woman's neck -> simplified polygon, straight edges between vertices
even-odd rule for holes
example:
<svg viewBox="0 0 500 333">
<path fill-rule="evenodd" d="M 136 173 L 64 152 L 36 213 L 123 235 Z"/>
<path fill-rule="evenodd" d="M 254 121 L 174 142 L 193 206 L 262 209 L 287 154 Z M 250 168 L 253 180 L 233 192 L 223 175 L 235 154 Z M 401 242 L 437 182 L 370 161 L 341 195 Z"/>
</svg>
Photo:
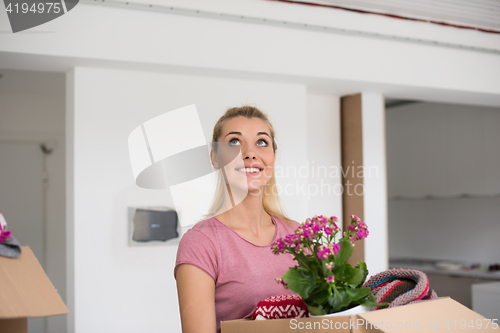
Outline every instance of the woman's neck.
<svg viewBox="0 0 500 333">
<path fill-rule="evenodd" d="M 234 200 L 229 203 L 227 199 L 224 206 L 225 210 L 220 215 L 216 214 L 219 220 L 230 227 L 235 228 L 250 229 L 257 232 L 259 228 L 268 226 L 273 223 L 269 214 L 264 209 L 262 202 L 262 191 L 259 193 L 248 193 L 245 198 L 238 203 L 236 202 L 233 206 Z M 231 196 L 231 191 L 228 186 L 228 192 L 230 198 Z"/>
</svg>

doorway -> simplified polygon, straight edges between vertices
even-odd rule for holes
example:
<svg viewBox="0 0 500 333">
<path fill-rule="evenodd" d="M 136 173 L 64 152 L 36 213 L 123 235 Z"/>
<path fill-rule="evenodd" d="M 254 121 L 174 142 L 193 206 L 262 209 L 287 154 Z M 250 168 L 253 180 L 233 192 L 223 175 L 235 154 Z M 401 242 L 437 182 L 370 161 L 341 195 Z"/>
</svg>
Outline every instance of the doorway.
<svg viewBox="0 0 500 333">
<path fill-rule="evenodd" d="M 390 268 L 404 267 L 422 270 L 428 275 L 431 287 L 441 296 L 449 296 L 474 310 L 472 285 L 485 282 L 500 281 L 500 273 L 489 269 L 499 262 L 500 244 L 497 239 L 500 232 L 500 175 L 497 168 L 500 163 L 500 108 L 470 105 L 387 99 L 386 105 L 387 174 L 388 188 L 389 263 Z"/>
<path fill-rule="evenodd" d="M 11 70 L 0 69 L 0 171 L 0 208 L 14 237 L 24 246 L 30 247 L 61 297 L 66 303 L 66 232 L 65 209 L 65 73 L 59 73 Z M 29 333 L 62 333 L 67 331 L 66 316 L 53 316 L 55 317 L 28 319 L 28 329 Z"/>
</svg>

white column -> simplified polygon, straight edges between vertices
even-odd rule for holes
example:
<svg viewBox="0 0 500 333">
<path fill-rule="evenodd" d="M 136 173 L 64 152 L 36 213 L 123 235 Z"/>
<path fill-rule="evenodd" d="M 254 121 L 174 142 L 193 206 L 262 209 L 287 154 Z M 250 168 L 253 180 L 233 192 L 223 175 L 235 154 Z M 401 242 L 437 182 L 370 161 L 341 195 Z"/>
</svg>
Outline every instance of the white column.
<svg viewBox="0 0 500 333">
<path fill-rule="evenodd" d="M 375 93 L 362 93 L 362 132 L 364 184 L 364 220 L 367 222 L 370 234 L 365 240 L 365 260 L 369 269 L 369 276 L 388 269 L 388 227 L 387 194 L 386 152 L 385 119 L 385 113 L 384 98 L 381 94 Z"/>
</svg>

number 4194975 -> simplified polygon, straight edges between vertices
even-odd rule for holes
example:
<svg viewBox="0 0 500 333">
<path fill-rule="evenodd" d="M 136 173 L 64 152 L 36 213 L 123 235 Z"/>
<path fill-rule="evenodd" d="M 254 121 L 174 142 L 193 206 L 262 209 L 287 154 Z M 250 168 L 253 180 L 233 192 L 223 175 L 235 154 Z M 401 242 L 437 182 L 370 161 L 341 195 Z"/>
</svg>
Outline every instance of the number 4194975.
<svg viewBox="0 0 500 333">
<path fill-rule="evenodd" d="M 494 329 L 498 329 L 499 325 L 497 324 L 498 319 L 475 319 L 477 320 L 472 319 L 469 321 L 462 319 L 458 321 L 456 319 L 451 321 L 447 320 L 443 326 L 444 328 L 451 329 L 480 329 L 484 327 L 486 330 L 489 326 Z M 483 325 L 483 320 L 485 322 Z"/>
<path fill-rule="evenodd" d="M 49 13 L 51 12 L 56 14 L 61 12 L 61 8 L 60 3 L 46 2 L 41 2 L 37 3 L 33 3 L 31 6 L 27 3 L 14 3 L 16 4 L 9 3 L 6 10 L 9 14 L 13 12 L 17 14 L 18 13 L 38 13 L 40 14 L 45 13 Z"/>
</svg>

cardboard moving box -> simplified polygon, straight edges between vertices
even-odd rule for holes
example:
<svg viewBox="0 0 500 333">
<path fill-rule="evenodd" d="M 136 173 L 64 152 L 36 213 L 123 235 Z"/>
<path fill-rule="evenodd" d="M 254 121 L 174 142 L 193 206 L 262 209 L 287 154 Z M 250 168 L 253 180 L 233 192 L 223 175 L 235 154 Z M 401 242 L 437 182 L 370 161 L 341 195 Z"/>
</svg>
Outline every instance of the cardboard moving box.
<svg viewBox="0 0 500 333">
<path fill-rule="evenodd" d="M 354 333 L 379 332 L 398 332 L 402 333 L 417 332 L 421 333 L 434 332 L 500 332 L 498 325 L 498 318 L 487 319 L 448 297 L 427 301 L 415 304 L 368 312 L 368 313 L 348 316 L 290 319 L 256 320 L 243 319 L 221 322 L 222 333 L 282 333 L 301 332 L 314 333 L 325 332 Z"/>
<path fill-rule="evenodd" d="M 0 333 L 27 333 L 27 317 L 43 317 L 56 315 L 67 314 L 68 310 L 30 248 L 25 245 L 22 249 L 22 254 L 16 258 L 8 258 L 0 256 Z"/>
</svg>

